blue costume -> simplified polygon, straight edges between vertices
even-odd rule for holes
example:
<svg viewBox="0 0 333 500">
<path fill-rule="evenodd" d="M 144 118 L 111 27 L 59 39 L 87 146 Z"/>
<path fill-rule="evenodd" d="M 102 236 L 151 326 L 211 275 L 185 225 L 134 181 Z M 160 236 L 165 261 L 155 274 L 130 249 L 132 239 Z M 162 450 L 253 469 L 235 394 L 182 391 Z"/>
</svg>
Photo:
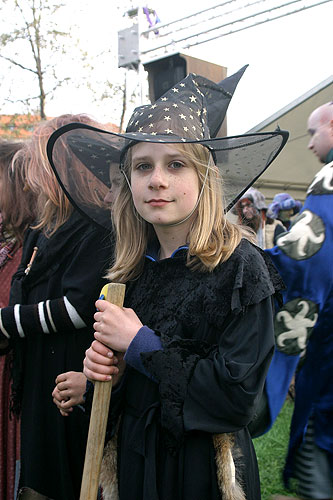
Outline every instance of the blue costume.
<svg viewBox="0 0 333 500">
<path fill-rule="evenodd" d="M 292 375 L 297 367 L 295 384 L 296 394 L 294 411 L 291 424 L 289 447 L 284 472 L 285 485 L 294 474 L 294 465 L 295 453 L 303 441 L 310 417 L 314 420 L 315 444 L 327 453 L 333 478 L 333 256 L 333 149 L 326 158 L 330 163 L 326 164 L 316 175 L 308 189 L 305 204 L 289 232 L 282 234 L 274 248 L 267 250 L 285 282 L 287 288 L 284 294 L 284 306 L 277 312 L 275 320 L 276 350 L 267 376 L 266 391 L 270 414 L 270 429 L 284 402 Z"/>
</svg>

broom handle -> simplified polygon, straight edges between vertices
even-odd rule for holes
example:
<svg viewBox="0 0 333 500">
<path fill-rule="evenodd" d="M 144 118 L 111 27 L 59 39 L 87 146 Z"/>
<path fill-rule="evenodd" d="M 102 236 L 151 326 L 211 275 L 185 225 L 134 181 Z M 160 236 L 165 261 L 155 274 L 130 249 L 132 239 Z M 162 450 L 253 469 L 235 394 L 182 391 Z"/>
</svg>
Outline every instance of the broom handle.
<svg viewBox="0 0 333 500">
<path fill-rule="evenodd" d="M 87 442 L 85 460 L 81 486 L 80 500 L 96 500 L 98 492 L 100 471 L 104 446 L 109 407 L 112 388 L 112 380 L 108 382 L 102 382 L 96 381 L 94 385 L 94 391 L 91 415 Z M 107 292 L 104 299 L 120 307 L 123 305 L 125 291 L 125 284 L 112 283 L 107 286 Z M 105 286 L 100 293 L 104 293 Z"/>
</svg>

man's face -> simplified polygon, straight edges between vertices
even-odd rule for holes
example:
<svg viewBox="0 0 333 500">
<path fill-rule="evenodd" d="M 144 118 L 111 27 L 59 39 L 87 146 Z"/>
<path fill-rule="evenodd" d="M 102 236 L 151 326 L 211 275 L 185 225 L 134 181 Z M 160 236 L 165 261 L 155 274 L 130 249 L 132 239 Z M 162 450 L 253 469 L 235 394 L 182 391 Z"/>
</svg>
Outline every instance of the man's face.
<svg viewBox="0 0 333 500">
<path fill-rule="evenodd" d="M 322 107 L 314 111 L 310 116 L 308 120 L 308 131 L 311 137 L 308 146 L 309 149 L 318 157 L 321 162 L 325 163 L 327 156 L 329 152 L 333 147 L 333 120 L 325 119 L 325 112 Z"/>
<path fill-rule="evenodd" d="M 288 209 L 286 210 L 280 210 L 278 215 L 278 219 L 283 222 L 285 221 L 289 221 L 291 217 L 292 217 L 294 213 L 294 209 Z"/>
<path fill-rule="evenodd" d="M 254 216 L 258 215 L 258 211 L 251 200 L 250 200 L 246 198 L 242 200 L 240 200 L 240 205 L 242 216 L 243 219 L 247 220 L 251 220 Z"/>
</svg>

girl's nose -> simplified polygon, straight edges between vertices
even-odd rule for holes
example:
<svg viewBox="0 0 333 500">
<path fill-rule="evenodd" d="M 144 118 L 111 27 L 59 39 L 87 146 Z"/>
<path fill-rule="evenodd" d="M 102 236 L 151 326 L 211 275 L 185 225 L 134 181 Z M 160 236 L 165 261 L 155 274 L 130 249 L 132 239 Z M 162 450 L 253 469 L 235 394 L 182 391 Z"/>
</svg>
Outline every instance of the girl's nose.
<svg viewBox="0 0 333 500">
<path fill-rule="evenodd" d="M 112 189 L 110 189 L 107 193 L 104 198 L 104 203 L 108 204 L 112 204 L 114 200 L 114 195 Z"/>
<path fill-rule="evenodd" d="M 156 166 L 152 171 L 149 181 L 149 188 L 152 189 L 158 189 L 162 187 L 167 187 L 168 182 L 167 179 L 167 173 L 165 172 L 164 171 L 162 167 Z"/>
</svg>

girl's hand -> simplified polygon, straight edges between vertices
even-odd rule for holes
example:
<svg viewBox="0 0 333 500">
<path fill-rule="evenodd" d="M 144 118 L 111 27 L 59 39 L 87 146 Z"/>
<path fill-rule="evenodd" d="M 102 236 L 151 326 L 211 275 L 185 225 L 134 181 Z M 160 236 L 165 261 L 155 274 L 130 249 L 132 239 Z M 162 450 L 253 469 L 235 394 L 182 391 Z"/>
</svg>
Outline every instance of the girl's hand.
<svg viewBox="0 0 333 500">
<path fill-rule="evenodd" d="M 56 386 L 52 393 L 53 401 L 58 408 L 62 416 L 67 416 L 73 411 L 73 407 L 84 402 L 83 398 L 86 388 L 86 382 L 87 380 L 85 376 L 82 372 L 77 372 L 71 371 L 58 375 L 55 381 Z"/>
<path fill-rule="evenodd" d="M 126 367 L 126 363 L 123 359 L 123 354 L 120 353 L 116 355 L 107 346 L 96 340 L 91 345 L 91 346 L 86 352 L 86 356 L 83 363 L 84 365 L 84 374 L 89 380 L 96 381 L 106 381 L 113 380 L 113 385 L 117 384 L 122 376 Z"/>
<path fill-rule="evenodd" d="M 94 315 L 95 322 L 93 326 L 95 333 L 94 335 L 97 340 L 108 346 L 113 350 L 119 352 L 126 352 L 129 345 L 141 327 L 143 326 L 140 320 L 136 314 L 132 309 L 120 307 L 104 300 L 96 300 L 96 306 L 98 310 Z"/>
</svg>

